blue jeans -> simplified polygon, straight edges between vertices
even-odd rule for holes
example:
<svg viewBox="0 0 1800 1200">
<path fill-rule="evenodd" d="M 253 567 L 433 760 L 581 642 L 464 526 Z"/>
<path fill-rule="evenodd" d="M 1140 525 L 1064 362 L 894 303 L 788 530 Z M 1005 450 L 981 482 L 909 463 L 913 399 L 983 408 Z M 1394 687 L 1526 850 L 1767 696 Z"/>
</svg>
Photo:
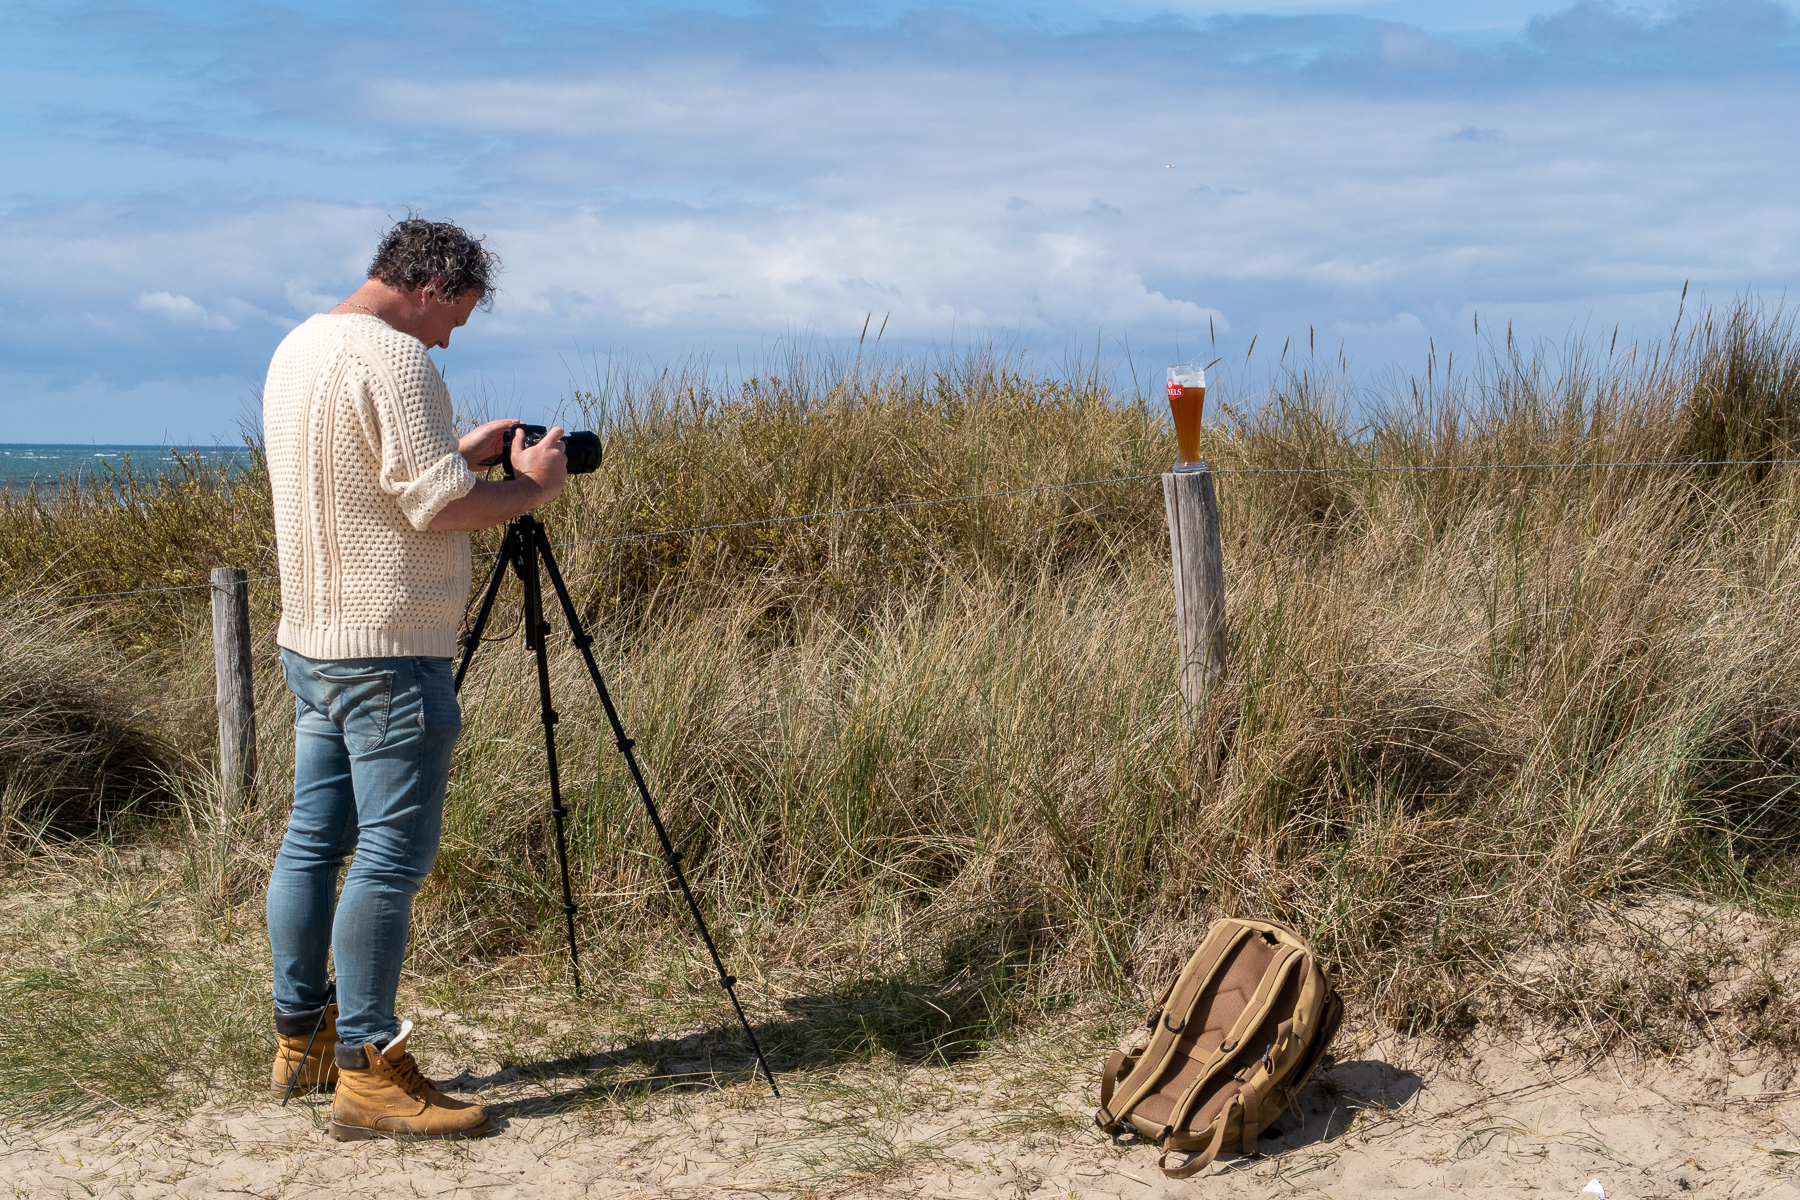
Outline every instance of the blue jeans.
<svg viewBox="0 0 1800 1200">
<path fill-rule="evenodd" d="M 286 1013 L 315 1008 L 328 1001 L 328 950 L 336 960 L 339 1039 L 346 1044 L 385 1043 L 399 1034 L 394 1002 L 407 942 L 412 898 L 433 865 L 437 851 L 452 748 L 462 725 L 450 660 L 418 657 L 320 661 L 281 650 L 285 678 L 296 697 L 295 793 L 289 824 L 271 874 L 267 899 L 267 919 L 273 962 L 275 1008 Z M 343 861 L 355 852 L 340 897 L 335 895 Z"/>
</svg>

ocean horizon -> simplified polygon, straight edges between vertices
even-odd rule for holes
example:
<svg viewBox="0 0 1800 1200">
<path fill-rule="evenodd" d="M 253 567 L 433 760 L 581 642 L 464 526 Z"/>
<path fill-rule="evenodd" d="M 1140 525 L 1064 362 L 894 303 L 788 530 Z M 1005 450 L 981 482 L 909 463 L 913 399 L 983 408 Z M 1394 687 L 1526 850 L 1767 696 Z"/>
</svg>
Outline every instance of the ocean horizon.
<svg viewBox="0 0 1800 1200">
<path fill-rule="evenodd" d="M 198 454 L 224 467 L 246 467 L 251 460 L 249 450 L 242 446 L 165 445 L 147 444 L 66 444 L 0 443 L 0 489 L 50 488 L 75 477 L 99 477 L 128 468 L 137 473 L 148 471 L 159 474 L 175 462 L 174 455 Z"/>
</svg>

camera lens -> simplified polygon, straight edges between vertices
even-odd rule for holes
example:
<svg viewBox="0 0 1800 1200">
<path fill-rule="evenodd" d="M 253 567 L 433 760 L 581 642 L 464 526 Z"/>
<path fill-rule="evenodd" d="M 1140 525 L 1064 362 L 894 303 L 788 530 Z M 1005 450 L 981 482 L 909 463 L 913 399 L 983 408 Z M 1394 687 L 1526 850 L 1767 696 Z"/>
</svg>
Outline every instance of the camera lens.
<svg viewBox="0 0 1800 1200">
<path fill-rule="evenodd" d="M 582 474 L 594 472 L 602 463 L 602 444 L 597 434 L 589 431 L 578 431 L 566 435 L 563 439 L 567 458 L 567 468 L 570 474 Z"/>
</svg>

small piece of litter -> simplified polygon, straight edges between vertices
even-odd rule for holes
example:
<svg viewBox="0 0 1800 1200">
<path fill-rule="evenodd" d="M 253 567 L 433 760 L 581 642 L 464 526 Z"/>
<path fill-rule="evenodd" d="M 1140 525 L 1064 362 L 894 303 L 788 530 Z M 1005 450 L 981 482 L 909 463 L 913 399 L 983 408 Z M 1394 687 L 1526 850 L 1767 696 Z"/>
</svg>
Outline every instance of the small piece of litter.
<svg viewBox="0 0 1800 1200">
<path fill-rule="evenodd" d="M 1603 1200 L 1606 1194 L 1604 1189 L 1597 1178 L 1591 1180 L 1582 1190 L 1582 1194 L 1592 1194 Z"/>
</svg>

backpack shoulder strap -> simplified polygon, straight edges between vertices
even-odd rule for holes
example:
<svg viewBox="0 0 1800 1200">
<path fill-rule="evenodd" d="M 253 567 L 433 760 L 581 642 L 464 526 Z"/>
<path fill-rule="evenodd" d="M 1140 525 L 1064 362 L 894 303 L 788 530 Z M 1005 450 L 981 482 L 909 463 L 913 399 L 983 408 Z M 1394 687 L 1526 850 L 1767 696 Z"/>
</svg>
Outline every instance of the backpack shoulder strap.
<svg viewBox="0 0 1800 1200">
<path fill-rule="evenodd" d="M 1242 1039 L 1258 1028 L 1268 1015 L 1287 980 L 1297 965 L 1306 962 L 1305 952 L 1293 947 L 1283 947 L 1259 981 L 1256 989 L 1219 1047 L 1210 1048 L 1206 1065 L 1172 1109 L 1168 1124 L 1175 1129 L 1181 1128 L 1189 1118 L 1203 1088 L 1210 1080 L 1216 1068 L 1238 1054 Z"/>
<path fill-rule="evenodd" d="M 1232 951 L 1255 931 L 1230 919 L 1217 921 L 1167 994 L 1167 1001 L 1155 1017 L 1155 1030 L 1135 1069 L 1127 1076 L 1134 1081 L 1116 1106 L 1107 1094 L 1095 1116 L 1096 1124 L 1108 1132 L 1116 1131 L 1135 1106 L 1154 1090 L 1176 1055 L 1192 1007 L 1221 970 Z M 1172 1011 L 1182 1014 L 1179 1024 L 1170 1021 Z"/>
<path fill-rule="evenodd" d="M 1114 1052 L 1106 1061 L 1101 1074 L 1101 1110 L 1106 1111 L 1110 1103 L 1117 1081 L 1127 1061 L 1127 1054 L 1123 1052 Z"/>
</svg>

